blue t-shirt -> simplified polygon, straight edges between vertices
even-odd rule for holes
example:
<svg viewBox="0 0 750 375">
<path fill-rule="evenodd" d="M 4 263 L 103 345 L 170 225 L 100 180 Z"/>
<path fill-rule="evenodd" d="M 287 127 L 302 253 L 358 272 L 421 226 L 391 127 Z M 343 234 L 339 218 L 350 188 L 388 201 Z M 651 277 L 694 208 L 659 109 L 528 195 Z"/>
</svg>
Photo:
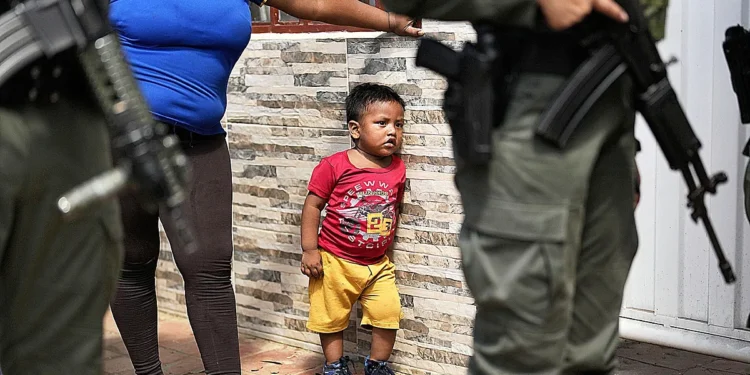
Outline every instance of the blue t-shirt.
<svg viewBox="0 0 750 375">
<path fill-rule="evenodd" d="M 227 103 L 226 92 L 230 73 L 250 39 L 251 31 L 251 14 L 247 0 L 110 0 L 110 21 L 120 36 L 125 55 L 130 64 L 153 114 L 156 119 L 204 135 L 220 134 L 224 132 L 220 122 L 225 112 Z"/>
</svg>

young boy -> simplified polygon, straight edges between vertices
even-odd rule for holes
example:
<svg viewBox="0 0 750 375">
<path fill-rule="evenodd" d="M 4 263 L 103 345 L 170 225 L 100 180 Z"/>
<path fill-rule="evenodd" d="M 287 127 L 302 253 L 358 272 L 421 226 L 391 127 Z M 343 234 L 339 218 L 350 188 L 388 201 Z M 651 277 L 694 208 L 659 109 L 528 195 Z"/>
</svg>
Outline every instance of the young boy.
<svg viewBox="0 0 750 375">
<path fill-rule="evenodd" d="M 394 375 L 387 362 L 393 349 L 401 316 L 400 298 L 395 282 L 395 267 L 386 254 L 392 243 L 405 184 L 405 167 L 403 161 L 393 154 L 401 147 L 404 118 L 404 102 L 396 92 L 383 85 L 365 83 L 353 88 L 346 100 L 346 114 L 350 135 L 355 144 L 354 148 L 324 158 L 314 170 L 309 183 L 309 192 L 302 211 L 301 242 L 303 253 L 301 271 L 310 278 L 309 287 L 310 310 L 307 328 L 319 334 L 326 361 L 323 371 L 324 375 L 350 375 L 349 358 L 343 356 L 343 331 L 348 327 L 350 312 L 358 299 L 363 309 L 362 326 L 373 329 L 371 351 L 365 362 L 365 375 Z M 327 204 L 327 213 L 318 235 L 321 212 Z"/>
</svg>

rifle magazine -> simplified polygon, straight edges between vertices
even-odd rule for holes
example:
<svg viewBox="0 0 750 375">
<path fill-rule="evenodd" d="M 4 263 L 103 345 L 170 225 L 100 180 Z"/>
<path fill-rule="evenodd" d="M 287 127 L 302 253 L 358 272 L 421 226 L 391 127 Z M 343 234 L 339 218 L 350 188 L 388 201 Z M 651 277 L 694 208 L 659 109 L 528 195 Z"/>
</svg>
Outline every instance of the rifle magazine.
<svg viewBox="0 0 750 375">
<path fill-rule="evenodd" d="M 593 106 L 601 97 L 626 71 L 627 67 L 614 47 L 606 45 L 599 49 L 576 70 L 563 86 L 556 98 L 541 115 L 536 130 L 536 135 L 542 139 L 561 149 L 566 146 L 570 138 L 585 116 Z"/>
</svg>

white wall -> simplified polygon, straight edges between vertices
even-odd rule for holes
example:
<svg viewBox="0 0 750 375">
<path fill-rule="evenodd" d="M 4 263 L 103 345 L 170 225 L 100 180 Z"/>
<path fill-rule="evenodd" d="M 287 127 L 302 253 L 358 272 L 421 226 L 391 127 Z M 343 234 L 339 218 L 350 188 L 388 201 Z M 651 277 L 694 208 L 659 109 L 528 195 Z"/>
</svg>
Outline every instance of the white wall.
<svg viewBox="0 0 750 375">
<path fill-rule="evenodd" d="M 649 129 L 640 118 L 635 131 L 644 149 L 637 158 L 642 177 L 642 200 L 636 215 L 640 238 L 640 248 L 628 281 L 621 319 L 623 337 L 655 342 L 750 361 L 750 332 L 743 327 L 750 309 L 750 253 L 744 254 L 750 247 L 750 228 L 744 215 L 743 206 L 742 180 L 747 159 L 741 155 L 741 150 L 750 133 L 740 122 L 736 98 L 732 90 L 722 44 L 726 28 L 735 24 L 749 25 L 750 0 L 671 0 L 667 22 L 667 37 L 660 45 L 663 59 L 677 56 L 680 61 L 669 68 L 670 79 L 702 144 L 701 155 L 709 173 L 724 171 L 729 177 L 729 182 L 721 186 L 717 195 L 708 197 L 709 212 L 723 249 L 739 280 L 733 285 L 726 285 L 718 269 L 716 259 L 701 222 L 695 223 L 690 219 L 684 182 L 679 172 L 670 170 Z"/>
</svg>

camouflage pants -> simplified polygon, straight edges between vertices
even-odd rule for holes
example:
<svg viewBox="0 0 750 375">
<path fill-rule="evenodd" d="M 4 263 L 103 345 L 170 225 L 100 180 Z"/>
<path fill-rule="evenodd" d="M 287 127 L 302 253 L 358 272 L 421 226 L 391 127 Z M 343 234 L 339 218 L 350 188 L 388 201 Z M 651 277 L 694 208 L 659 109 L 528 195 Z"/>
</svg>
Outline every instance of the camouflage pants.
<svg viewBox="0 0 750 375">
<path fill-rule="evenodd" d="M 103 318 L 114 290 L 122 254 L 122 234 L 118 203 L 114 200 L 94 209 L 75 221 L 63 221 L 56 209 L 57 198 L 74 186 L 111 167 L 112 163 L 107 130 L 102 117 L 90 103 L 63 98 L 55 104 L 0 109 L 0 364 L 5 375 L 73 374 L 92 375 L 101 373 Z"/>
<path fill-rule="evenodd" d="M 548 75 L 523 75 L 520 80 L 503 124 L 493 134 L 493 159 L 489 167 L 470 167 L 457 161 L 456 184 L 461 193 L 466 216 L 459 242 L 462 253 L 465 277 L 476 303 L 473 356 L 469 368 L 469 374 L 536 374 L 611 373 L 615 366 L 615 350 L 618 343 L 618 325 L 624 285 L 637 248 L 637 236 L 633 208 L 634 160 L 634 111 L 631 100 L 629 79 L 617 82 L 586 117 L 563 151 L 550 146 L 533 136 L 537 118 L 562 83 L 563 77 Z"/>
</svg>

